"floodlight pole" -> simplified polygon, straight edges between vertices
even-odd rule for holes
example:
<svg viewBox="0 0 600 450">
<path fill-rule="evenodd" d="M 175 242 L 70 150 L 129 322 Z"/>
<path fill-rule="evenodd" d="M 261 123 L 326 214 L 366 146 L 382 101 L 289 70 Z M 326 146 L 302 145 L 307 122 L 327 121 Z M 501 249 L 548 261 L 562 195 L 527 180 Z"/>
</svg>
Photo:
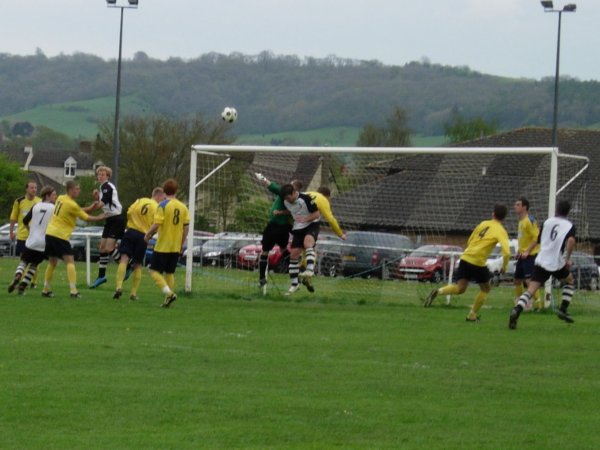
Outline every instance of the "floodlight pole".
<svg viewBox="0 0 600 450">
<path fill-rule="evenodd" d="M 120 132 L 119 128 L 120 110 L 121 77 L 122 55 L 123 20 L 124 16 L 124 9 L 129 8 L 134 9 L 138 7 L 138 1 L 129 0 L 129 5 L 117 5 L 115 0 L 107 0 L 107 7 L 120 8 L 120 21 L 119 44 L 117 71 L 116 98 L 115 101 L 115 117 L 113 135 L 113 147 L 112 170 L 111 180 L 114 184 L 118 184 L 118 178 L 120 159 Z"/>
<path fill-rule="evenodd" d="M 552 138 L 552 147 L 558 147 L 557 137 L 557 133 L 559 87 L 560 48 L 562 12 L 576 12 L 576 4 L 570 4 L 566 5 L 561 9 L 554 9 L 552 1 L 540 1 L 543 7 L 545 12 L 558 13 L 558 28 L 557 39 L 556 62 L 555 72 L 554 89 L 553 119 Z"/>
</svg>

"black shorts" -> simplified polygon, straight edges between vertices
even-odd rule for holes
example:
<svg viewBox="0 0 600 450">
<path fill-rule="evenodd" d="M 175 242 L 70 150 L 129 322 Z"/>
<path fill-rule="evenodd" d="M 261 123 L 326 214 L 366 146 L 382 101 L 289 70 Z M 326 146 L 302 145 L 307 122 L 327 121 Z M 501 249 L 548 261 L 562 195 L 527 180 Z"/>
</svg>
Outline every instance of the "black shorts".
<svg viewBox="0 0 600 450">
<path fill-rule="evenodd" d="M 20 256 L 26 248 L 26 241 L 24 240 L 18 240 L 16 241 L 15 252 L 15 256 Z"/>
<path fill-rule="evenodd" d="M 46 253 L 48 257 L 52 257 L 61 258 L 67 255 L 74 255 L 74 253 L 70 243 L 68 240 L 64 240 L 54 236 L 46 235 Z"/>
<path fill-rule="evenodd" d="M 174 273 L 180 258 L 180 253 L 163 253 L 154 251 L 152 255 L 151 263 L 149 265 L 150 270 L 153 270 L 162 273 Z"/>
<path fill-rule="evenodd" d="M 20 259 L 28 264 L 32 264 L 39 265 L 46 257 L 46 253 L 35 250 L 25 247 L 24 251 L 23 251 Z"/>
<path fill-rule="evenodd" d="M 262 252 L 270 252 L 277 244 L 282 250 L 287 247 L 292 226 L 288 224 L 268 223 L 263 232 L 262 241 Z"/>
<path fill-rule="evenodd" d="M 570 273 L 569 269 L 565 265 L 560 269 L 556 271 L 548 271 L 540 266 L 534 265 L 533 271 L 531 279 L 533 281 L 540 282 L 538 283 L 543 284 L 552 276 L 558 280 L 562 280 L 568 277 Z"/>
<path fill-rule="evenodd" d="M 489 282 L 491 275 L 487 266 L 477 266 L 467 262 L 461 259 L 459 263 L 458 269 L 455 276 L 457 280 L 464 279 L 475 282 L 479 284 Z"/>
<path fill-rule="evenodd" d="M 296 230 L 292 230 L 292 239 L 291 248 L 304 248 L 304 240 L 305 236 L 309 235 L 313 236 L 316 243 L 320 228 L 320 222 L 312 222 L 308 227 L 301 229 Z"/>
<path fill-rule="evenodd" d="M 117 240 L 122 238 L 124 233 L 125 227 L 125 223 L 124 219 L 122 215 L 115 215 L 107 218 L 103 229 L 102 238 L 109 238 Z"/>
<path fill-rule="evenodd" d="M 526 258 L 522 259 L 518 259 L 515 268 L 514 278 L 518 280 L 525 280 L 531 278 L 533 273 L 536 255 L 531 255 Z"/>
<path fill-rule="evenodd" d="M 144 233 L 133 229 L 129 229 L 125 231 L 119 246 L 119 250 L 122 255 L 127 255 L 132 260 L 134 264 L 143 264 L 146 251 L 147 245 L 144 239 Z"/>
</svg>

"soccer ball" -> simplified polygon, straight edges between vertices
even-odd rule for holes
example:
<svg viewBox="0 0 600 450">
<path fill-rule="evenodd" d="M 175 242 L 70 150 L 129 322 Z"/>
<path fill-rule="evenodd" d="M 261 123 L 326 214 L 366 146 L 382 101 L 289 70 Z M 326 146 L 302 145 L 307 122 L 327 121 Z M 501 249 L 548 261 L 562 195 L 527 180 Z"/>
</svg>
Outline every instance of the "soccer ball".
<svg viewBox="0 0 600 450">
<path fill-rule="evenodd" d="M 237 118 L 237 112 L 235 108 L 233 107 L 225 107 L 222 113 L 221 114 L 222 119 L 227 122 L 229 123 L 233 123 Z"/>
</svg>

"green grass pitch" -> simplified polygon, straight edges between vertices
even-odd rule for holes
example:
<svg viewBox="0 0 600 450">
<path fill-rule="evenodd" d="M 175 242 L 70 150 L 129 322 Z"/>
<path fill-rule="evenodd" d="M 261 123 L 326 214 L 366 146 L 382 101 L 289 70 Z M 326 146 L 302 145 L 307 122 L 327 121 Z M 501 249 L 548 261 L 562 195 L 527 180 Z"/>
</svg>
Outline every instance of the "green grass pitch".
<svg viewBox="0 0 600 450">
<path fill-rule="evenodd" d="M 508 315 L 512 304 L 512 290 L 509 286 L 493 289 L 478 325 L 464 322 L 475 288 L 446 305 L 443 300 L 427 310 L 419 300 L 431 285 L 369 280 L 316 279 L 314 296 L 303 290 L 285 299 L 286 277 L 276 275 L 266 298 L 256 295 L 256 272 L 204 270 L 194 276 L 194 294 L 182 293 L 184 271 L 178 271 L 177 280 L 180 296 L 170 309 L 159 308 L 162 296 L 145 273 L 137 302 L 129 302 L 127 291 L 120 301 L 112 300 L 115 265 L 109 267 L 109 283 L 93 291 L 83 287 L 84 265 L 78 265 L 82 300 L 69 299 L 63 264 L 55 271 L 55 299 L 42 298 L 36 289 L 23 296 L 0 294 L 0 449 L 195 449 L 200 448 L 381 449 L 569 449 L 600 448 L 599 416 L 597 396 L 600 389 L 599 293 L 578 292 L 570 311 L 577 323 L 568 326 L 549 312 L 523 314 L 517 330 L 507 330 Z M 0 273 L 7 286 L 17 260 L 0 258 Z"/>
</svg>

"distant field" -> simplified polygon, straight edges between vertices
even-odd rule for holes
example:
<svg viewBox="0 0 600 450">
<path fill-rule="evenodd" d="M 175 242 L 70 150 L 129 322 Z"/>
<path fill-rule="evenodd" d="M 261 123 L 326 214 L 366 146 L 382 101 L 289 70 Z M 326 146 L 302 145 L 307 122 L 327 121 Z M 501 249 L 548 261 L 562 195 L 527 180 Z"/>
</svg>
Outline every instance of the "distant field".
<svg viewBox="0 0 600 450">
<path fill-rule="evenodd" d="M 74 138 L 84 137 L 89 138 L 95 137 L 98 131 L 97 125 L 99 121 L 106 119 L 114 120 L 115 104 L 115 97 L 104 97 L 91 100 L 64 103 L 53 105 L 45 105 L 13 115 L 0 117 L 0 120 L 7 120 L 12 123 L 18 121 L 27 121 L 35 125 L 43 125 Z M 135 96 L 121 97 L 121 115 L 146 114 L 146 108 Z"/>
<path fill-rule="evenodd" d="M 55 449 L 71 448 L 218 449 L 250 448 L 330 449 L 396 448 L 409 449 L 565 449 L 600 448 L 600 435 L 597 430 L 597 402 L 600 342 L 598 338 L 599 293 L 577 293 L 571 312 L 577 323 L 568 326 L 549 312 L 524 314 L 516 331 L 506 329 L 513 289 L 504 287 L 493 290 L 478 325 L 463 322 L 474 293 L 473 287 L 449 306 L 422 307 L 418 297 L 430 284 L 315 278 L 316 294 L 310 295 L 304 289 L 291 299 L 280 295 L 288 280 L 278 275 L 267 297 L 257 296 L 256 273 L 236 270 L 204 270 L 194 275 L 194 294 L 181 296 L 168 311 L 159 307 L 162 297 L 145 273 L 138 302 L 111 300 L 115 265 L 109 266 L 109 284 L 92 291 L 81 286 L 82 300 L 68 299 L 64 266 L 57 267 L 54 299 L 41 299 L 38 289 L 21 298 L 4 293 L 0 301 L 0 448 Z M 346 283 L 371 283 L 370 296 L 360 299 L 345 290 Z M 7 285 L 17 261 L 0 257 L 0 274 Z M 77 266 L 83 282 L 83 265 Z M 182 287 L 182 271 L 176 281 Z"/>
<path fill-rule="evenodd" d="M 114 120 L 115 104 L 115 97 L 104 97 L 85 101 L 71 102 L 52 105 L 45 105 L 13 115 L 0 117 L 0 121 L 7 120 L 12 123 L 19 121 L 28 121 L 35 126 L 43 125 L 74 138 L 84 137 L 89 139 L 94 138 L 98 131 L 97 124 L 102 120 Z M 361 128 L 345 127 L 332 127 L 319 129 L 302 131 L 289 131 L 267 134 L 248 134 L 239 136 L 237 143 L 248 145 L 280 145 L 331 146 L 355 146 Z M 149 109 L 134 96 L 121 97 L 121 115 L 145 115 Z M 440 146 L 444 144 L 444 136 L 413 136 L 413 146 L 420 147 Z"/>
</svg>

